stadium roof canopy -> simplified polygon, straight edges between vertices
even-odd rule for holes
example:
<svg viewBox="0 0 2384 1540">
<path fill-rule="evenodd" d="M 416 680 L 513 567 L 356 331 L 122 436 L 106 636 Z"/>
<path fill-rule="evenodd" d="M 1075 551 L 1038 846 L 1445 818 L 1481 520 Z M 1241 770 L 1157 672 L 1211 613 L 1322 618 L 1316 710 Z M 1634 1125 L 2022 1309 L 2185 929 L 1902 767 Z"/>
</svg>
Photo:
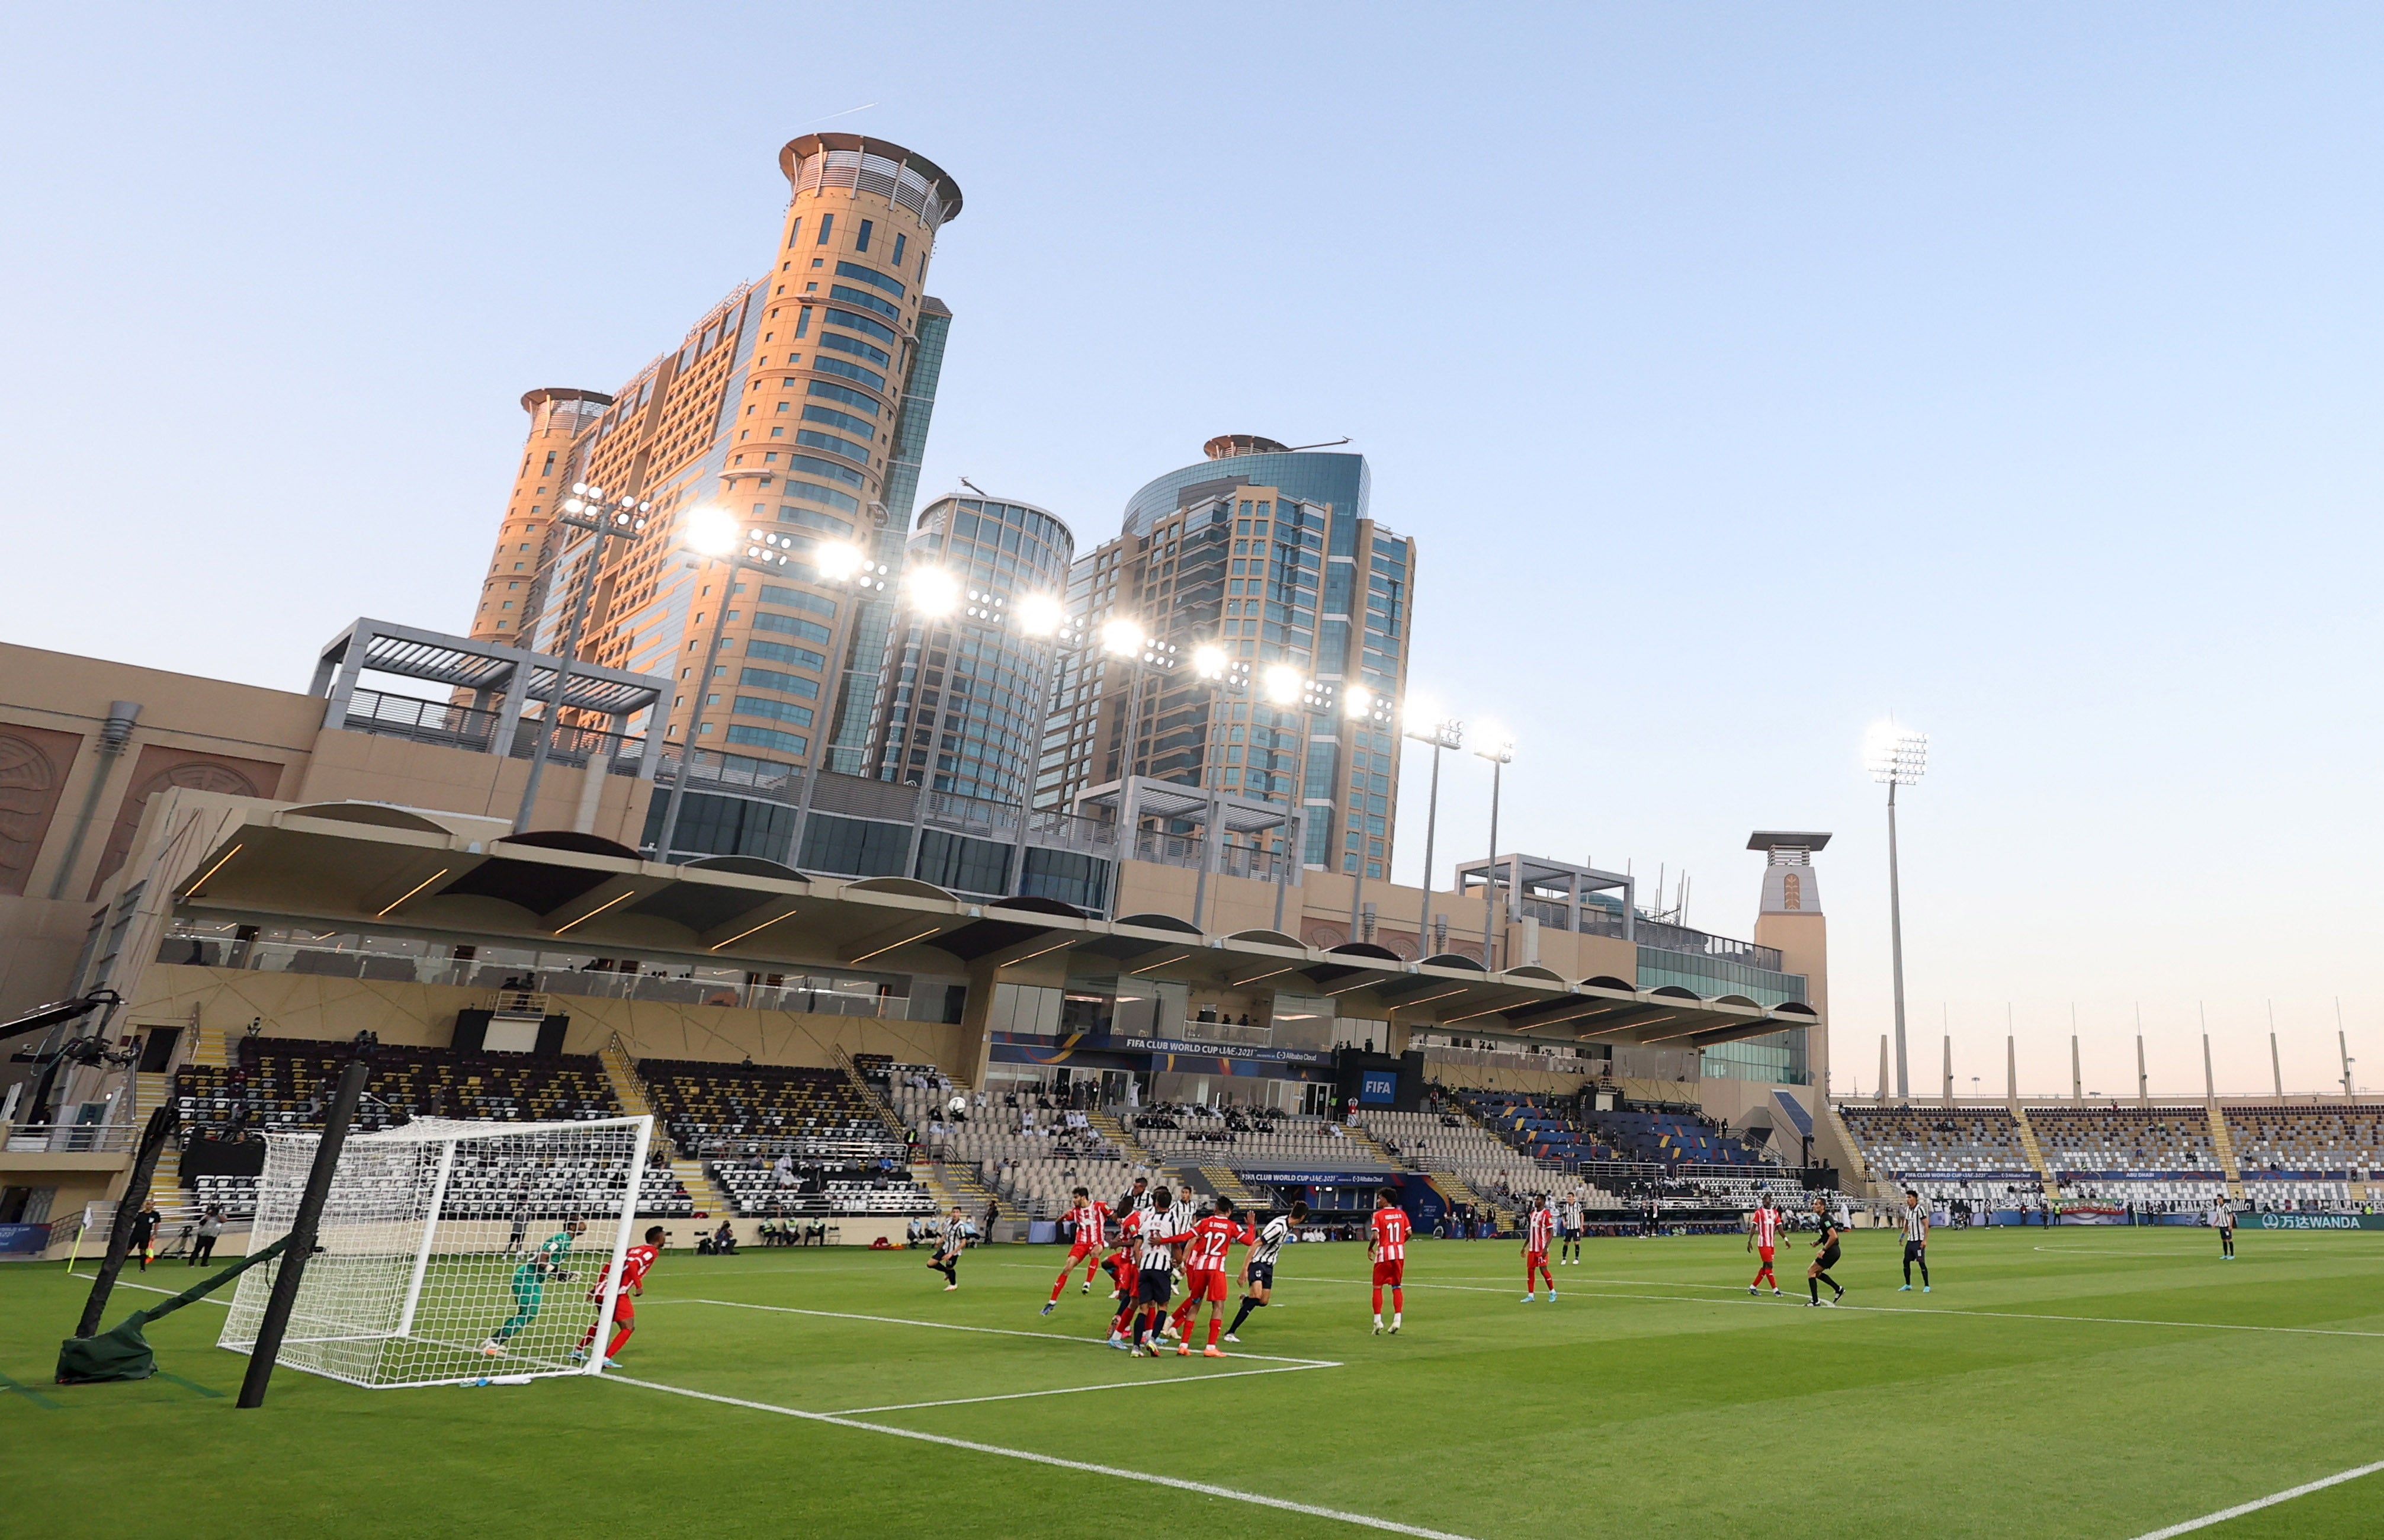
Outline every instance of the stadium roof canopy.
<svg viewBox="0 0 2384 1540">
<path fill-rule="evenodd" d="M 1676 986 L 1635 989 L 1610 976 L 1571 981 L 1538 966 L 1487 973 L 1468 959 L 1431 959 L 1413 964 L 1362 942 L 1324 950 L 1274 933 L 1204 934 L 1179 917 L 1139 913 L 1104 921 L 1044 898 L 972 900 L 915 879 L 829 877 L 738 856 L 669 866 L 593 836 L 551 833 L 493 837 L 490 821 L 414 810 L 400 817 L 379 804 L 278 805 L 229 797 L 210 833 L 175 862 L 174 913 L 194 919 L 420 938 L 452 943 L 588 952 L 667 966 L 730 967 L 770 975 L 861 966 L 1042 985 L 1093 973 L 1118 973 L 1213 988 L 1265 986 L 1283 993 L 1332 996 L 1345 1016 L 1583 1040 L 1704 1046 L 1813 1023 L 1817 1013 L 1794 1001 L 1769 1009 L 1738 996 L 1707 1000 Z"/>
</svg>

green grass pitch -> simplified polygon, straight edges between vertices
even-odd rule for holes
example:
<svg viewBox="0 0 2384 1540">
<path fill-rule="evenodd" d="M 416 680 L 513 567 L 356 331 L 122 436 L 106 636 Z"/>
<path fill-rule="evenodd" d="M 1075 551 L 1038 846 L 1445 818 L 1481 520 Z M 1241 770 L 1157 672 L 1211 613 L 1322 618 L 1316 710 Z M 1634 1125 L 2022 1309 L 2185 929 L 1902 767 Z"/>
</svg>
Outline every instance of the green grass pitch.
<svg viewBox="0 0 2384 1540">
<path fill-rule="evenodd" d="M 724 1260 L 671 1252 L 655 1268 L 618 1375 L 648 1385 L 549 1379 L 526 1386 L 365 1391 L 284 1370 L 262 1413 L 232 1408 L 244 1360 L 214 1348 L 221 1309 L 199 1304 L 152 1327 L 163 1376 L 132 1385 L 56 1387 L 49 1374 L 87 1286 L 51 1265 L 0 1269 L 0 1449 L 11 1473 L 0 1499 L 10 1534 L 564 1536 L 692 1531 L 720 1535 L 1363 1536 L 1366 1518 L 1475 1540 L 1549 1536 L 2005 1536 L 2128 1540 L 2384 1459 L 2384 1235 L 2242 1232 L 2232 1264 L 2204 1231 L 1943 1232 L 1931 1246 L 1935 1292 L 1899 1294 L 1894 1236 L 1856 1232 L 1840 1271 L 1846 1310 L 1747 1298 L 1751 1262 L 1738 1239 L 1592 1240 L 1554 1302 L 1523 1305 L 1513 1243 L 1418 1242 L 1403 1335 L 1370 1335 L 1361 1246 L 1287 1247 L 1275 1305 L 1252 1318 L 1236 1358 L 1135 1360 L 1099 1345 L 1104 1305 L 1070 1284 L 1053 1318 L 1037 1316 L 1062 1252 L 1012 1245 L 970 1252 L 953 1294 L 914 1251 L 751 1251 Z M 2223 1539 L 2384 1535 L 2384 1471 L 2194 1532 Z M 179 1288 L 192 1274 L 176 1263 L 127 1281 Z M 1802 1241 L 1782 1249 L 1781 1273 L 1801 1289 Z M 122 1289 L 108 1322 L 156 1296 Z"/>
</svg>

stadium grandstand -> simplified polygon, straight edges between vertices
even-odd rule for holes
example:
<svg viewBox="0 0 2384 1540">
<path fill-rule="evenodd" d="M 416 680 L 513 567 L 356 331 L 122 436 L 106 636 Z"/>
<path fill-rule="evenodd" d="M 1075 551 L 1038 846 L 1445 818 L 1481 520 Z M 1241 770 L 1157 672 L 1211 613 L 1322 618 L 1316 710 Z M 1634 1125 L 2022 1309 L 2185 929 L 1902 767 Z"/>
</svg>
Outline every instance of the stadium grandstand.
<svg viewBox="0 0 2384 1540">
<path fill-rule="evenodd" d="M 1883 1106 L 1846 1103 L 1837 1109 L 1881 1199 L 1908 1186 L 1939 1203 L 1966 1202 L 1977 1210 L 2033 1211 L 2048 1206 L 2192 1216 L 2218 1199 L 2256 1211 L 2351 1208 L 2368 1202 L 2367 1179 L 2384 1145 L 2384 1109 L 2357 1104 L 2289 1103 L 2225 1099 L 2206 1105 L 2147 1106 L 2032 1102 L 2026 1105 Z"/>
<path fill-rule="evenodd" d="M 171 1095 L 183 1129 L 179 1172 L 182 1190 L 170 1203 L 169 1218 L 186 1219 L 214 1205 L 234 1219 L 254 1213 L 256 1177 L 264 1156 L 261 1135 L 320 1128 L 340 1068 L 357 1051 L 352 1043 L 243 1035 L 225 1064 L 188 1063 L 173 1073 Z M 510 1123 L 573 1122 L 618 1117 L 626 1111 L 596 1055 L 510 1054 L 375 1043 L 365 1053 L 371 1067 L 354 1126 L 366 1133 L 424 1119 L 458 1119 Z M 695 1202 L 657 1146 L 641 1180 L 638 1212 L 658 1218 L 692 1217 Z M 517 1184 L 503 1191 L 466 1170 L 453 1178 L 458 1193 L 486 1192 L 485 1202 L 462 1207 L 480 1217 L 498 1217 L 503 1210 L 537 1197 Z"/>
<path fill-rule="evenodd" d="M 650 1106 L 682 1154 L 694 1157 L 739 1218 L 808 1218 L 826 1215 L 913 1215 L 934 1211 L 934 1198 L 910 1173 L 907 1145 L 875 1108 L 866 1088 L 843 1069 L 649 1059 L 635 1064 Z"/>
<path fill-rule="evenodd" d="M 2017 1208 L 2018 1194 L 2041 1195 L 2038 1174 L 2026 1149 L 2017 1118 L 2005 1108 L 1921 1109 L 1847 1106 L 1841 1114 L 1856 1141 L 1868 1171 L 1891 1185 L 1912 1188 L 1935 1203 L 1965 1202 L 1988 1209 Z"/>
</svg>

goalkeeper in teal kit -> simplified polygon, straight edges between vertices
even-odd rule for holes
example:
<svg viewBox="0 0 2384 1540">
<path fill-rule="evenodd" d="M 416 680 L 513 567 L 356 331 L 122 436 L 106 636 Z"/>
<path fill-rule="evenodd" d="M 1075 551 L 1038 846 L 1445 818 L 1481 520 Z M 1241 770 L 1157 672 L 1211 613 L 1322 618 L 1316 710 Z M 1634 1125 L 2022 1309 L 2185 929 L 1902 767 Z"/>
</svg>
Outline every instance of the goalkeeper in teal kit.
<svg viewBox="0 0 2384 1540">
<path fill-rule="evenodd" d="M 565 1221 L 565 1228 L 540 1244 L 513 1273 L 511 1285 L 515 1310 L 481 1344 L 480 1352 L 487 1357 L 503 1357 L 512 1337 L 537 1319 L 541 1310 L 544 1286 L 549 1280 L 566 1282 L 574 1275 L 565 1265 L 577 1237 L 586 1231 L 585 1222 L 576 1218 Z"/>
</svg>

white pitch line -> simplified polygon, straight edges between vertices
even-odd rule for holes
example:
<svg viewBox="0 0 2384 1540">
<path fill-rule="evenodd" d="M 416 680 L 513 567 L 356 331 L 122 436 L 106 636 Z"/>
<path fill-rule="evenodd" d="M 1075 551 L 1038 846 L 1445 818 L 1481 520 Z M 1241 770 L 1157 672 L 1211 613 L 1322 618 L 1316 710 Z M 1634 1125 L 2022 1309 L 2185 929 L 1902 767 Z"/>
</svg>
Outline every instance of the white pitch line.
<svg viewBox="0 0 2384 1540">
<path fill-rule="evenodd" d="M 2379 1472 L 2384 1472 L 2384 1460 L 2347 1471 L 2229 1508 L 2145 1534 L 2134 1540 L 2165 1540 L 2205 1528 Z"/>
<path fill-rule="evenodd" d="M 119 1278 L 115 1286 L 133 1288 L 171 1297 L 183 1291 L 169 1290 Z M 230 1301 L 206 1295 L 197 1302 L 205 1303 L 229 1308 Z"/>
<path fill-rule="evenodd" d="M 1190 1376 L 1161 1379 L 1146 1377 L 1136 1381 L 1062 1387 L 1054 1389 L 912 1403 L 847 1409 L 832 1415 L 850 1416 L 1059 1396 L 1084 1392 L 1160 1385 L 1178 1385 L 1208 1383 L 1229 1378 L 1305 1372 L 1328 1365 L 1294 1364 L 1267 1369 L 1208 1372 Z"/>
<path fill-rule="evenodd" d="M 1431 1540 L 1469 1540 L 1461 1535 L 1385 1519 L 1144 1472 L 1107 1466 L 913 1430 L 864 1422 L 838 1414 L 803 1411 L 789 1408 L 614 1374 L 601 1376 L 607 1381 L 716 1403 L 900 1437 L 943 1447 L 1151 1484 Z"/>
<path fill-rule="evenodd" d="M 2333 1328 L 2311 1328 L 2127 1318 L 2090 1317 L 2028 1312 L 1915 1307 L 1841 1305 L 1836 1309 L 1869 1313 L 1949 1316 L 2097 1324 L 2123 1324 L 2182 1329 L 2310 1335 L 2360 1338 L 2384 1338 L 2384 1332 Z M 1580 1298 L 1732 1306 L 1741 1301 L 1701 1297 L 1633 1294 L 1585 1290 L 1574 1291 Z M 1474 1285 L 1409 1281 L 1404 1287 L 1491 1293 L 1511 1293 L 1511 1289 L 1489 1288 Z M 1303 1281 L 1366 1285 L 1366 1279 L 1313 1278 Z M 1745 1303 L 1772 1305 L 1778 1302 L 1765 1298 L 1753 1298 Z"/>
<path fill-rule="evenodd" d="M 952 1323 L 916 1320 L 704 1298 L 679 1298 L 651 1302 L 693 1303 L 817 1317 L 912 1326 L 985 1335 L 999 1335 L 1102 1348 L 1109 1346 L 1105 1338 L 1093 1338 L 1063 1334 L 965 1325 Z M 1233 1356 L 1262 1361 L 1283 1363 L 1306 1368 L 1335 1368 L 1344 1366 L 1337 1361 L 1280 1356 L 1243 1353 Z"/>
</svg>

